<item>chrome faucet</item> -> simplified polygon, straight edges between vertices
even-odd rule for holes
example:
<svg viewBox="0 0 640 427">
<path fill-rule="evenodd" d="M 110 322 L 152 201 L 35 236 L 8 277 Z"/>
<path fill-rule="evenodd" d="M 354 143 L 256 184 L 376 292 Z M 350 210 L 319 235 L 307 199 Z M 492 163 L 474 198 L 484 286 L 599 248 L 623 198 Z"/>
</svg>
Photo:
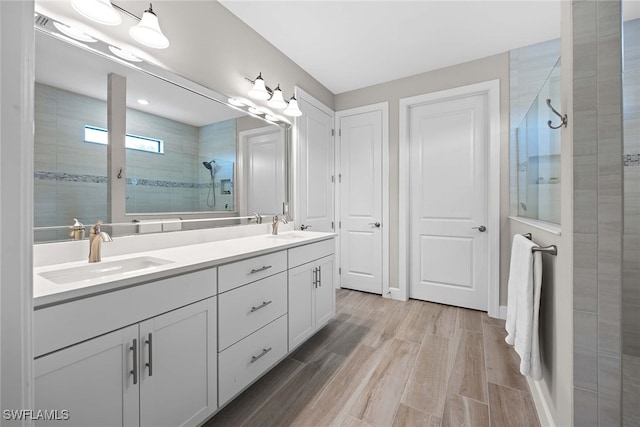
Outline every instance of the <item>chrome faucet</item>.
<svg viewBox="0 0 640 427">
<path fill-rule="evenodd" d="M 287 224 L 288 222 L 287 218 L 285 216 L 281 216 L 277 214 L 273 216 L 272 231 L 272 235 L 277 235 L 278 233 L 278 227 L 280 222 Z"/>
<path fill-rule="evenodd" d="M 108 233 L 101 230 L 102 221 L 98 221 L 94 225 L 90 227 L 89 244 L 89 263 L 97 262 L 101 262 L 101 245 L 103 241 L 108 242 L 114 241 Z"/>
<path fill-rule="evenodd" d="M 256 224 L 262 224 L 262 217 L 258 212 L 255 212 L 253 213 Z"/>
</svg>

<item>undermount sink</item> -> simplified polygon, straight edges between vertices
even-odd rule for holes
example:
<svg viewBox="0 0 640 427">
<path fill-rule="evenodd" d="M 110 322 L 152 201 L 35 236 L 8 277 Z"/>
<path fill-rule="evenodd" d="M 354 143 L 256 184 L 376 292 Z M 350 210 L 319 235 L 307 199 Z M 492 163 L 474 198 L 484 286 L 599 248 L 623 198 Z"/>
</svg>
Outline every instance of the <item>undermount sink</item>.
<svg viewBox="0 0 640 427">
<path fill-rule="evenodd" d="M 277 239 L 290 240 L 291 240 L 307 238 L 309 236 L 303 233 L 290 232 L 290 233 L 279 234 L 275 235 L 270 235 L 266 237 Z"/>
<path fill-rule="evenodd" d="M 63 269 L 39 273 L 40 276 L 56 284 L 65 284 L 102 278 L 118 274 L 133 272 L 139 272 L 145 270 L 150 270 L 159 266 L 168 264 L 174 262 L 168 260 L 152 257 L 138 257 L 128 259 L 95 263 Z"/>
</svg>

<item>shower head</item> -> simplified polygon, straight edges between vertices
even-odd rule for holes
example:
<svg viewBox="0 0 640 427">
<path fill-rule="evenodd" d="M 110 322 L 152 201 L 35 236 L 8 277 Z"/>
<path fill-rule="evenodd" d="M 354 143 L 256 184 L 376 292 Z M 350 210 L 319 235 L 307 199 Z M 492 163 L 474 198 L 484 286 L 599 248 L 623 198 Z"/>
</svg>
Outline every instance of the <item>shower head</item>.
<svg viewBox="0 0 640 427">
<path fill-rule="evenodd" d="M 208 162 L 204 161 L 203 164 L 205 168 L 211 171 L 212 169 L 212 164 L 216 164 L 215 160 L 212 160 Z"/>
</svg>

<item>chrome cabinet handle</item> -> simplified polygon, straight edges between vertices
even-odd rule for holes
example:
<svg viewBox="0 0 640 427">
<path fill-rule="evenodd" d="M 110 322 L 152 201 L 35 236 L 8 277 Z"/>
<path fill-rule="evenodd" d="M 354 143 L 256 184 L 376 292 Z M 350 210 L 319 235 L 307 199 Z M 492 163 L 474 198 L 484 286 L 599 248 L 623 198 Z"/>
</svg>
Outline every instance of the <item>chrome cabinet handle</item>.
<svg viewBox="0 0 640 427">
<path fill-rule="evenodd" d="M 381 223 L 379 222 L 375 222 L 373 223 L 369 223 L 369 225 L 372 225 L 376 227 L 376 228 L 380 228 L 381 227 Z"/>
<path fill-rule="evenodd" d="M 313 282 L 314 288 L 317 288 L 318 286 L 318 269 L 316 268 L 314 268 L 313 273 Z"/>
<path fill-rule="evenodd" d="M 250 274 L 258 273 L 259 272 L 272 268 L 272 265 L 267 265 L 256 269 L 252 269 L 250 272 Z"/>
<path fill-rule="evenodd" d="M 137 339 L 133 339 L 133 343 L 131 347 L 128 349 L 133 351 L 133 368 L 130 372 L 133 376 L 133 385 L 137 384 L 138 370 L 138 358 L 137 343 Z"/>
<path fill-rule="evenodd" d="M 269 348 L 263 349 L 261 353 L 260 354 L 256 356 L 252 356 L 250 364 L 255 362 L 264 356 L 273 349 L 270 346 Z"/>
<path fill-rule="evenodd" d="M 271 299 L 270 301 L 265 301 L 260 305 L 256 307 L 257 306 L 252 306 L 251 311 L 252 313 L 261 309 L 272 303 Z"/>
<path fill-rule="evenodd" d="M 486 231 L 486 227 L 483 225 L 482 225 L 478 227 L 472 227 L 472 229 L 477 229 L 481 232 L 485 232 Z"/>
<path fill-rule="evenodd" d="M 321 268 L 319 267 L 317 267 L 318 275 L 318 286 L 321 287 Z"/>
<path fill-rule="evenodd" d="M 152 333 L 148 333 L 148 338 L 145 343 L 149 346 L 148 351 L 148 362 L 144 365 L 149 368 L 148 369 L 149 373 L 148 374 L 150 378 L 153 374 L 152 352 Z"/>
</svg>

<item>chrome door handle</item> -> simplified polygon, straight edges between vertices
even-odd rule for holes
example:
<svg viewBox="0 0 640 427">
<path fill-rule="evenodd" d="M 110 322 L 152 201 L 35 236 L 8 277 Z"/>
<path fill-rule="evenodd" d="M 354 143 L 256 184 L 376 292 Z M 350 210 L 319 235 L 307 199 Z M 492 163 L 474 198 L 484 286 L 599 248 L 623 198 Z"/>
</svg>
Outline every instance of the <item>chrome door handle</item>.
<svg viewBox="0 0 640 427">
<path fill-rule="evenodd" d="M 300 229 L 301 230 L 303 231 L 313 226 L 310 225 L 307 225 L 301 224 Z"/>
<path fill-rule="evenodd" d="M 133 339 L 132 347 L 131 345 L 128 349 L 133 351 L 133 364 L 132 369 L 130 372 L 131 375 L 133 375 L 133 385 L 137 384 L 138 378 L 138 354 L 137 339 Z"/>
<path fill-rule="evenodd" d="M 145 364 L 148 369 L 148 374 L 150 378 L 153 374 L 153 363 L 152 354 L 153 350 L 152 345 L 152 333 L 148 333 L 148 340 L 147 338 L 146 343 L 148 346 L 148 362 Z"/>
<path fill-rule="evenodd" d="M 485 232 L 486 231 L 486 227 L 483 225 L 482 225 L 478 227 L 472 227 L 472 229 L 477 229 L 481 232 Z"/>
<path fill-rule="evenodd" d="M 376 222 L 374 223 L 369 223 L 369 225 L 373 225 L 377 228 L 380 228 L 381 227 L 381 223 L 380 222 Z"/>
</svg>

